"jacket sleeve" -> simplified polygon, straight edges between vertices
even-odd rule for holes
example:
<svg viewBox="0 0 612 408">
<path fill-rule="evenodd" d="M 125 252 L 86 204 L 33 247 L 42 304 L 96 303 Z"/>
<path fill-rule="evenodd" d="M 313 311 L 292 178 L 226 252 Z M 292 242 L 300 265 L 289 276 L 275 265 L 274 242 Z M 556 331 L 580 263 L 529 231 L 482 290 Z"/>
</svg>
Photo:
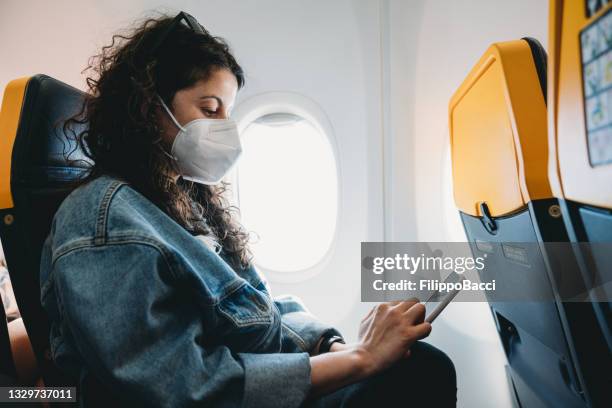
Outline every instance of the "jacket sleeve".
<svg viewBox="0 0 612 408">
<path fill-rule="evenodd" d="M 219 407 L 298 407 L 305 401 L 310 389 L 310 362 L 308 353 L 285 353 L 265 354 L 235 353 L 224 346 L 205 348 L 196 327 L 201 323 L 177 296 L 175 285 L 179 284 L 172 268 L 176 268 L 155 245 L 139 242 L 127 243 L 72 250 L 61 256 L 54 262 L 50 278 L 43 284 L 41 296 L 45 307 L 50 310 L 58 309 L 60 317 L 51 325 L 59 325 L 64 339 L 52 352 L 58 366 L 62 366 L 61 355 L 58 351 L 72 343 L 88 370 L 94 373 L 107 387 L 148 406 L 191 406 L 195 404 Z"/>
<path fill-rule="evenodd" d="M 311 353 L 323 335 L 333 335 L 342 336 L 340 332 L 332 326 L 318 319 L 313 315 L 310 312 L 298 297 L 291 295 L 282 295 L 274 298 L 275 303 L 281 313 L 282 324 L 284 331 L 292 340 L 298 344 L 301 350 Z"/>
<path fill-rule="evenodd" d="M 288 352 L 295 352 L 295 346 L 299 347 L 299 351 L 303 351 L 311 353 L 323 335 L 335 335 L 343 337 L 337 329 L 314 316 L 307 308 L 299 297 L 292 295 L 281 295 L 274 297 L 274 302 L 281 314 L 283 330 L 283 334 L 290 339 L 291 346 L 287 347 L 285 342 L 284 348 Z M 260 282 L 257 286 L 267 292 L 272 296 L 272 292 L 269 283 L 261 273 L 253 266 L 251 266 L 253 272 L 258 278 Z"/>
</svg>

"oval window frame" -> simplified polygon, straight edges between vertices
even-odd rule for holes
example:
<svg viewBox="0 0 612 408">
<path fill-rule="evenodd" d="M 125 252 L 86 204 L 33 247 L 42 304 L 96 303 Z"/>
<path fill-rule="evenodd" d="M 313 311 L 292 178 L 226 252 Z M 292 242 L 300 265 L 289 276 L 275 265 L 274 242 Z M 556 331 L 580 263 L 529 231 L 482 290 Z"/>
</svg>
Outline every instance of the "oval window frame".
<svg viewBox="0 0 612 408">
<path fill-rule="evenodd" d="M 335 223 L 330 244 L 325 252 L 317 262 L 311 266 L 306 268 L 288 271 L 276 270 L 255 263 L 256 267 L 272 282 L 285 283 L 296 283 L 308 280 L 320 274 L 329 263 L 335 253 L 341 219 L 341 209 L 343 198 L 342 168 L 337 141 L 332 124 L 322 108 L 313 100 L 299 93 L 276 91 L 258 94 L 241 101 L 234 109 L 231 116 L 236 122 L 241 136 L 251 123 L 265 115 L 279 113 L 287 113 L 299 116 L 309 121 L 311 125 L 327 139 L 330 145 L 335 163 L 337 192 Z M 239 207 L 238 187 L 239 179 L 237 170 L 233 170 L 230 179 L 235 188 L 232 189 L 234 203 Z"/>
</svg>

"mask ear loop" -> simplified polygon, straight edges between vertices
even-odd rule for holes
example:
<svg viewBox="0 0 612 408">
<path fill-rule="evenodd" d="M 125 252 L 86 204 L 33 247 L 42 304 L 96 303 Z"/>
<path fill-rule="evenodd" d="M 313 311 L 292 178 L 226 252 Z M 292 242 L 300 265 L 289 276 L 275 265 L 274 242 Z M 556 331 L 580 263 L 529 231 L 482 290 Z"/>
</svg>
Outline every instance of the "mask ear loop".
<svg viewBox="0 0 612 408">
<path fill-rule="evenodd" d="M 185 130 L 179 123 L 171 112 L 170 110 L 161 97 L 162 96 L 157 95 L 161 103 L 161 104 L 173 122 L 177 127 L 180 130 L 185 131 Z"/>
<path fill-rule="evenodd" d="M 178 122 L 165 103 L 161 97 L 161 96 L 157 95 L 158 99 L 160 100 L 161 104 L 173 122 L 177 127 L 177 128 L 182 131 L 186 131 L 185 130 Z M 164 154 L 176 162 L 178 159 L 166 151 L 164 147 L 162 145 L 161 149 Z"/>
<path fill-rule="evenodd" d="M 167 152 L 163 146 L 159 148 L 161 149 L 161 151 L 167 156 L 171 159 L 175 161 L 179 160 L 178 159 L 170 154 L 170 153 Z"/>
<path fill-rule="evenodd" d="M 166 150 L 163 146 L 161 137 L 152 143 L 159 146 L 159 149 L 167 156 L 174 161 L 178 161 L 178 159 L 170 154 Z"/>
</svg>

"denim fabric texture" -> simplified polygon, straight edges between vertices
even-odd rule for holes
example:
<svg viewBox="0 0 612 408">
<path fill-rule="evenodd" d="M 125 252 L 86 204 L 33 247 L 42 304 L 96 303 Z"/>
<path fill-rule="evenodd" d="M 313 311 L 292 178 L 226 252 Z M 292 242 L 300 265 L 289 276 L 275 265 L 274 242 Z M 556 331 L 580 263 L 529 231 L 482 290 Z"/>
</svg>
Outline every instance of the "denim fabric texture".
<svg viewBox="0 0 612 408">
<path fill-rule="evenodd" d="M 52 357 L 58 367 L 83 383 L 90 375 L 118 395 L 128 397 L 137 405 L 166 407 L 199 406 L 230 407 L 298 407 L 304 403 L 311 386 L 309 354 L 324 333 L 340 334 L 332 327 L 316 319 L 297 298 L 290 296 L 273 298 L 266 282 L 254 267 L 234 268 L 223 252 L 216 254 L 128 184 L 114 177 L 102 176 L 73 191 L 64 201 L 54 217 L 50 233 L 45 242 L 41 260 L 41 300 L 51 322 L 50 340 Z M 87 395 L 82 395 L 81 402 L 86 403 Z"/>
</svg>

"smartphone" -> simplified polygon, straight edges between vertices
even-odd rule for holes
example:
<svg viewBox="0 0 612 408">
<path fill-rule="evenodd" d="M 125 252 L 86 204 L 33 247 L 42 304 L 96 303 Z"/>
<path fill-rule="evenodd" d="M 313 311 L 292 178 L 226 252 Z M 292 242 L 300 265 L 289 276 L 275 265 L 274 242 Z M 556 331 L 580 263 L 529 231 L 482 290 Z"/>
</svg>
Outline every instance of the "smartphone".
<svg viewBox="0 0 612 408">
<path fill-rule="evenodd" d="M 426 316 L 425 321 L 431 323 L 436 319 L 461 290 L 462 289 L 455 289 L 442 296 L 442 297 L 437 304 L 430 313 Z M 465 279 L 462 275 L 453 272 L 443 281 L 446 283 L 454 283 L 461 282 Z M 435 291 L 425 302 L 427 311 L 429 305 L 435 304 L 438 299 L 441 295 L 440 291 Z"/>
</svg>

